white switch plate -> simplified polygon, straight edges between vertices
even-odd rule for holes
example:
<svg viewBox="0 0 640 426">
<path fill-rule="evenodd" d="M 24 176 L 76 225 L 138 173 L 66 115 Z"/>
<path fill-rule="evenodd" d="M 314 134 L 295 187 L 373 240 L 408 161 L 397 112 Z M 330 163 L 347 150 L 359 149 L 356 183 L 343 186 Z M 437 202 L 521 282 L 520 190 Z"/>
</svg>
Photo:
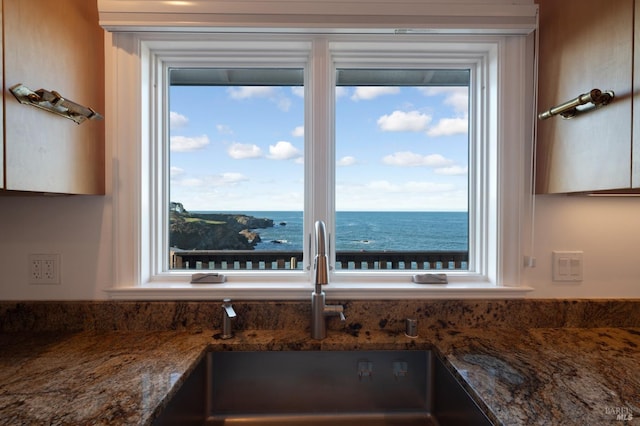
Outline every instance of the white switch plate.
<svg viewBox="0 0 640 426">
<path fill-rule="evenodd" d="M 553 281 L 561 281 L 578 282 L 583 280 L 583 251 L 552 251 L 553 256 L 552 275 Z"/>
</svg>

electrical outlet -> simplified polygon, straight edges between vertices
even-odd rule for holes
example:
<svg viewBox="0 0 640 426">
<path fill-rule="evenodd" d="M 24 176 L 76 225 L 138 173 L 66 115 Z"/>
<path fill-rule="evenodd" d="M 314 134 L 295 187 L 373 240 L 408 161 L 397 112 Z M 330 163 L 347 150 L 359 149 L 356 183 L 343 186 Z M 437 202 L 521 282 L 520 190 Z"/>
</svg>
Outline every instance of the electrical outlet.
<svg viewBox="0 0 640 426">
<path fill-rule="evenodd" d="M 60 284 L 61 255 L 57 254 L 29 254 L 29 284 Z"/>
<path fill-rule="evenodd" d="M 29 264 L 30 268 L 30 282 L 32 283 L 41 281 L 42 277 L 42 265 L 40 260 L 36 259 L 35 260 L 32 255 L 30 258 Z"/>
</svg>

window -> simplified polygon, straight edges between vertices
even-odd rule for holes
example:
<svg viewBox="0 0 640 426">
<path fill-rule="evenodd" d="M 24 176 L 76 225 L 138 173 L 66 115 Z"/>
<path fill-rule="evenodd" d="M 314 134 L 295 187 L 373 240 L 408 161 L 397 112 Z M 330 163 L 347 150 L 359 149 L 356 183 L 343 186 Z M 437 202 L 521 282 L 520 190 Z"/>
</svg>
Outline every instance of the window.
<svg viewBox="0 0 640 426">
<path fill-rule="evenodd" d="M 516 288 L 520 269 L 521 223 L 525 206 L 528 110 L 521 100 L 529 93 L 525 37 L 474 36 L 305 34 L 117 34 L 115 45 L 128 47 L 115 53 L 122 68 L 138 70 L 139 79 L 119 80 L 115 103 L 120 109 L 137 110 L 138 123 L 119 110 L 120 125 L 115 129 L 121 182 L 131 173 L 140 194 L 128 200 L 124 188 L 117 188 L 117 236 L 136 243 L 117 254 L 118 287 L 112 290 L 112 297 L 135 297 L 138 293 L 160 297 L 206 297 L 281 298 L 306 298 L 311 287 L 313 256 L 312 232 L 314 220 L 325 220 L 330 235 L 331 291 L 344 297 L 447 297 L 451 291 L 474 296 L 489 290 L 500 296 L 520 294 L 523 290 Z M 279 211 L 294 212 L 298 218 L 285 219 L 275 216 L 274 228 L 293 229 L 300 243 L 301 257 L 288 256 L 283 267 L 264 259 L 234 260 L 232 265 L 183 257 L 179 266 L 169 254 L 172 243 L 169 227 L 173 215 L 189 212 L 193 221 L 223 220 L 203 213 L 255 213 L 268 219 L 276 205 Z M 382 229 L 348 235 L 355 214 L 372 211 L 383 219 L 370 217 L 369 224 L 382 223 L 399 210 L 391 225 L 411 228 L 417 216 L 436 216 L 436 228 L 410 232 L 370 251 Z M 446 246 L 430 246 L 425 241 L 447 226 L 459 235 L 445 237 L 447 251 L 464 253 L 464 258 L 454 261 L 397 260 L 397 265 L 368 256 L 370 252 L 432 252 Z M 223 269 L 228 281 L 223 286 L 208 288 L 189 286 L 190 274 L 199 269 Z M 413 273 L 446 268 L 451 284 L 438 290 L 410 283 Z M 290 239 L 274 236 L 257 243 L 270 245 L 270 251 L 279 251 Z M 377 103 L 344 100 L 368 93 L 388 93 Z M 188 147 L 215 147 L 218 154 L 188 153 Z M 140 134 L 141 146 L 123 143 L 130 134 Z M 208 250 L 184 244 L 173 253 Z M 364 165 L 373 165 L 378 180 L 364 174 Z M 342 265 L 340 258 L 348 254 L 365 254 Z M 139 93 L 138 104 L 123 101 L 131 93 Z M 285 121 L 279 102 L 289 102 Z M 214 198 L 220 207 L 205 203 L 214 190 Z M 126 220 L 131 211 L 141 224 Z M 129 57 L 124 52 L 138 48 L 140 53 Z M 249 93 L 266 95 L 258 100 L 249 98 Z M 206 192 L 194 191 L 204 181 Z"/>
<path fill-rule="evenodd" d="M 169 223 L 169 270 L 210 269 L 223 270 L 301 268 L 303 247 L 302 225 L 304 198 L 304 69 L 294 68 L 257 68 L 169 68 L 169 183 L 170 204 Z"/>
<path fill-rule="evenodd" d="M 410 69 L 401 67 L 382 69 L 341 68 L 336 70 L 335 136 L 336 152 L 336 269 L 430 269 L 467 270 L 469 249 L 468 156 L 469 149 L 468 124 L 470 73 L 468 69 Z"/>
<path fill-rule="evenodd" d="M 304 179 L 304 78 L 302 69 L 270 68 L 169 68 L 169 195 L 169 270 L 301 269 L 306 238 L 303 232 Z M 335 135 L 326 142 L 335 144 L 336 202 L 334 242 L 336 249 L 335 268 L 346 270 L 371 269 L 429 269 L 468 270 L 468 238 L 468 122 L 470 73 L 469 69 L 335 69 L 335 89 L 327 82 L 323 85 L 336 94 L 332 112 L 336 125 Z M 311 186 L 320 179 L 311 175 Z M 314 125 L 330 127 L 329 122 Z"/>
</svg>

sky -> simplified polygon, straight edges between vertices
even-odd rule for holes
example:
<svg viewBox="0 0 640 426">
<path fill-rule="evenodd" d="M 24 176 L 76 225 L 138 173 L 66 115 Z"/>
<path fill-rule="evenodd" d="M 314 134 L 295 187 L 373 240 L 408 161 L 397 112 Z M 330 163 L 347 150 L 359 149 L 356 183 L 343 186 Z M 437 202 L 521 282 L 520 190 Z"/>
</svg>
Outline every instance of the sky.
<svg viewBox="0 0 640 426">
<path fill-rule="evenodd" d="M 170 199 L 181 203 L 187 211 L 302 211 L 304 203 L 304 104 L 303 87 L 251 86 L 172 86 L 170 90 Z M 468 89 L 464 87 L 371 87 L 336 87 L 336 210 L 342 211 L 467 211 L 468 117 Z"/>
</svg>

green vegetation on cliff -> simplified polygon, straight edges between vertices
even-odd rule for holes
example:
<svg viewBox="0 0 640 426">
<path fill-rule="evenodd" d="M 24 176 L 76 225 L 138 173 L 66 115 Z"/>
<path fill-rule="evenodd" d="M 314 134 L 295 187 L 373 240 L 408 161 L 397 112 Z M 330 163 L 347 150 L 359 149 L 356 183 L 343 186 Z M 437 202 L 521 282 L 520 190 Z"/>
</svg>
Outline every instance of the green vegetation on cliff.
<svg viewBox="0 0 640 426">
<path fill-rule="evenodd" d="M 170 209 L 170 220 L 169 231 L 170 247 L 186 250 L 252 250 L 260 240 L 260 235 L 253 230 L 274 226 L 273 220 L 238 214 L 212 213 L 191 213 L 184 209 L 182 203 L 172 202 Z"/>
</svg>

